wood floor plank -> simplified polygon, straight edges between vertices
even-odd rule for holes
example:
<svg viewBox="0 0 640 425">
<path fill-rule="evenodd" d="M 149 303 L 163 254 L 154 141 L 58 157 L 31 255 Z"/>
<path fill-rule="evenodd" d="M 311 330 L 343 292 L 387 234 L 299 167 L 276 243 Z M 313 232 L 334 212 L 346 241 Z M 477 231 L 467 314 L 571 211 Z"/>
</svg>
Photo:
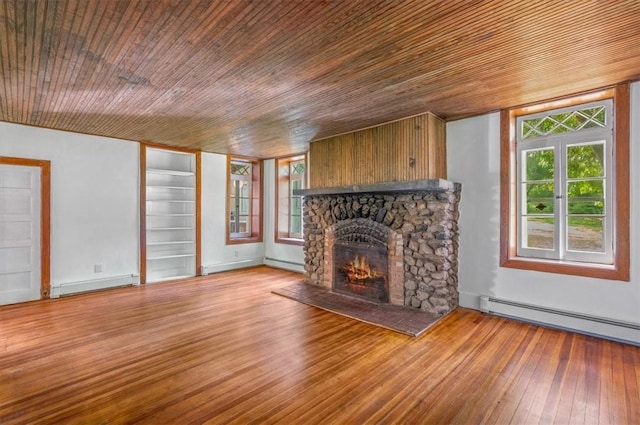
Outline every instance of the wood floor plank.
<svg viewBox="0 0 640 425">
<path fill-rule="evenodd" d="M 414 338 L 340 316 L 272 294 L 272 290 L 300 281 L 300 274 L 264 267 L 259 267 L 179 281 L 116 289 L 18 305 L 0 307 L 0 424 L 138 423 L 143 424 L 203 423 L 216 424 L 309 424 L 322 423 L 395 424 L 399 423 L 506 424 L 558 423 L 633 424 L 640 415 L 640 347 L 539 327 L 459 308 L 420 337 Z"/>
<path fill-rule="evenodd" d="M 637 356 L 634 355 L 636 350 L 631 347 L 623 346 L 622 349 L 624 381 L 624 396 L 626 400 L 627 412 L 627 418 L 630 420 L 640 421 L 640 387 L 638 378 L 639 376 L 638 369 L 640 365 Z"/>
<path fill-rule="evenodd" d="M 467 412 L 468 417 L 459 415 L 460 423 L 471 423 L 488 422 L 507 423 L 511 422 L 515 411 L 519 410 L 537 364 L 538 358 L 535 354 L 540 352 L 537 348 L 542 335 L 540 329 L 534 326 L 528 328 L 517 326 L 527 332 L 527 336 L 520 343 L 518 350 L 510 360 L 508 365 L 500 374 L 500 378 L 488 391 L 476 392 L 481 398 L 483 408 Z"/>
<path fill-rule="evenodd" d="M 596 371 L 598 367 L 598 359 L 593 351 L 594 345 L 590 340 L 585 338 L 582 343 L 584 348 L 583 355 L 583 361 L 576 362 L 580 369 L 578 372 L 576 391 L 571 410 L 570 423 L 582 425 L 597 424 L 598 416 L 599 403 L 595 395 L 599 389 L 597 386 L 598 378 Z"/>
<path fill-rule="evenodd" d="M 612 364 L 613 358 L 612 352 L 613 348 L 612 344 L 603 344 L 603 350 L 601 362 L 601 374 L 602 378 L 599 397 L 599 424 L 614 424 L 615 412 L 614 405 L 615 401 L 614 397 L 616 389 L 614 387 L 614 373 Z"/>
</svg>

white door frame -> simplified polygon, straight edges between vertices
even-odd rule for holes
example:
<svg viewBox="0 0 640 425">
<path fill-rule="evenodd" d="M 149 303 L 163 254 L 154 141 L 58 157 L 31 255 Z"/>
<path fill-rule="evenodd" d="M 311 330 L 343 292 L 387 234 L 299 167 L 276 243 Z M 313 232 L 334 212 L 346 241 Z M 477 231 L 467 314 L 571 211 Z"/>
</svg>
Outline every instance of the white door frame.
<svg viewBox="0 0 640 425">
<path fill-rule="evenodd" d="M 40 226 L 40 251 L 41 282 L 40 289 L 41 299 L 46 299 L 50 298 L 50 161 L 33 159 L 10 157 L 0 156 L 0 164 L 7 165 L 35 167 L 39 167 L 41 179 L 40 202 L 41 206 L 40 217 L 41 221 Z"/>
</svg>

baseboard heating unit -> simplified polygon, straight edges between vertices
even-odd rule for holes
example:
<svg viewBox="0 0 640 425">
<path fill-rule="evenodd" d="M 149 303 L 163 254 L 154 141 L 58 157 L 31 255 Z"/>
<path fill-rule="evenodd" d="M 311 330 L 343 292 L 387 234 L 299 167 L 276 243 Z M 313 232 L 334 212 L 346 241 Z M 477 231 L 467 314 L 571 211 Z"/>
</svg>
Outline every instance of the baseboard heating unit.
<svg viewBox="0 0 640 425">
<path fill-rule="evenodd" d="M 139 285 L 139 275 L 124 275 L 120 276 L 106 278 L 64 283 L 51 285 L 51 298 L 57 298 L 62 296 L 116 287 L 122 286 Z"/>
<path fill-rule="evenodd" d="M 304 264 L 296 262 L 267 257 L 265 257 L 265 264 L 269 266 L 288 270 L 303 273 L 304 271 Z"/>
<path fill-rule="evenodd" d="M 528 322 L 605 338 L 613 340 L 640 346 L 640 324 L 596 316 L 544 307 L 486 296 L 480 296 L 480 310 L 484 312 Z"/>
<path fill-rule="evenodd" d="M 215 273 L 237 269 L 256 266 L 263 265 L 264 263 L 264 257 L 258 257 L 249 259 L 230 262 L 212 265 L 203 265 L 201 269 L 201 273 L 203 276 Z"/>
</svg>

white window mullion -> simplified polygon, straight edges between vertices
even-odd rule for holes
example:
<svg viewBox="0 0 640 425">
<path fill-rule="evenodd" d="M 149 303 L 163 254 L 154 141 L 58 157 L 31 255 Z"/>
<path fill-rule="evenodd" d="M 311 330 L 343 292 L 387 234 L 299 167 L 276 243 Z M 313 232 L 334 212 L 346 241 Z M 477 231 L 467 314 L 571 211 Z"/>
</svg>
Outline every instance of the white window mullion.
<svg viewBox="0 0 640 425">
<path fill-rule="evenodd" d="M 566 183 L 566 149 L 558 140 L 555 151 L 556 152 L 555 181 L 556 195 L 555 202 L 556 239 L 556 258 L 561 259 L 565 259 L 566 251 L 566 227 L 567 207 L 566 196 L 567 192 Z"/>
<path fill-rule="evenodd" d="M 606 144 L 605 173 L 606 178 L 605 187 L 605 238 L 606 250 L 609 254 L 608 262 L 613 262 L 614 242 L 614 225 L 615 221 L 614 206 L 614 200 L 616 196 L 614 187 L 615 177 L 615 169 L 613 165 L 614 139 L 614 133 L 612 128 L 609 134 L 609 139 Z M 611 119 L 613 120 L 613 109 Z"/>
</svg>

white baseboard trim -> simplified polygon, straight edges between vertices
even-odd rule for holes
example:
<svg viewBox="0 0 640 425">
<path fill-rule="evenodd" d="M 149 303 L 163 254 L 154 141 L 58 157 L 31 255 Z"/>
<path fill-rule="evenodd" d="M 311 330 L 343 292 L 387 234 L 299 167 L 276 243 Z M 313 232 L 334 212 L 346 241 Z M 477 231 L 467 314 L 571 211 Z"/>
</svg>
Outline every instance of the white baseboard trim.
<svg viewBox="0 0 640 425">
<path fill-rule="evenodd" d="M 480 296 L 480 311 L 488 313 L 533 323 L 576 332 L 640 346 L 640 324 L 613 319 L 533 305 L 487 296 Z"/>
<path fill-rule="evenodd" d="M 265 265 L 273 267 L 301 273 L 304 273 L 304 264 L 290 261 L 277 259 L 275 258 L 265 257 L 264 261 Z"/>
<path fill-rule="evenodd" d="M 250 259 L 236 261 L 211 265 L 202 265 L 202 276 L 206 275 L 219 272 L 237 269 L 255 266 L 261 265 L 265 265 L 264 257 L 258 257 Z"/>
<path fill-rule="evenodd" d="M 459 305 L 462 307 L 468 308 L 476 310 L 480 310 L 480 295 L 473 293 L 459 292 Z"/>
<path fill-rule="evenodd" d="M 55 283 L 51 285 L 51 298 L 58 298 L 62 296 L 116 287 L 134 285 L 139 285 L 139 275 L 127 275 L 81 281 L 62 283 Z"/>
</svg>

